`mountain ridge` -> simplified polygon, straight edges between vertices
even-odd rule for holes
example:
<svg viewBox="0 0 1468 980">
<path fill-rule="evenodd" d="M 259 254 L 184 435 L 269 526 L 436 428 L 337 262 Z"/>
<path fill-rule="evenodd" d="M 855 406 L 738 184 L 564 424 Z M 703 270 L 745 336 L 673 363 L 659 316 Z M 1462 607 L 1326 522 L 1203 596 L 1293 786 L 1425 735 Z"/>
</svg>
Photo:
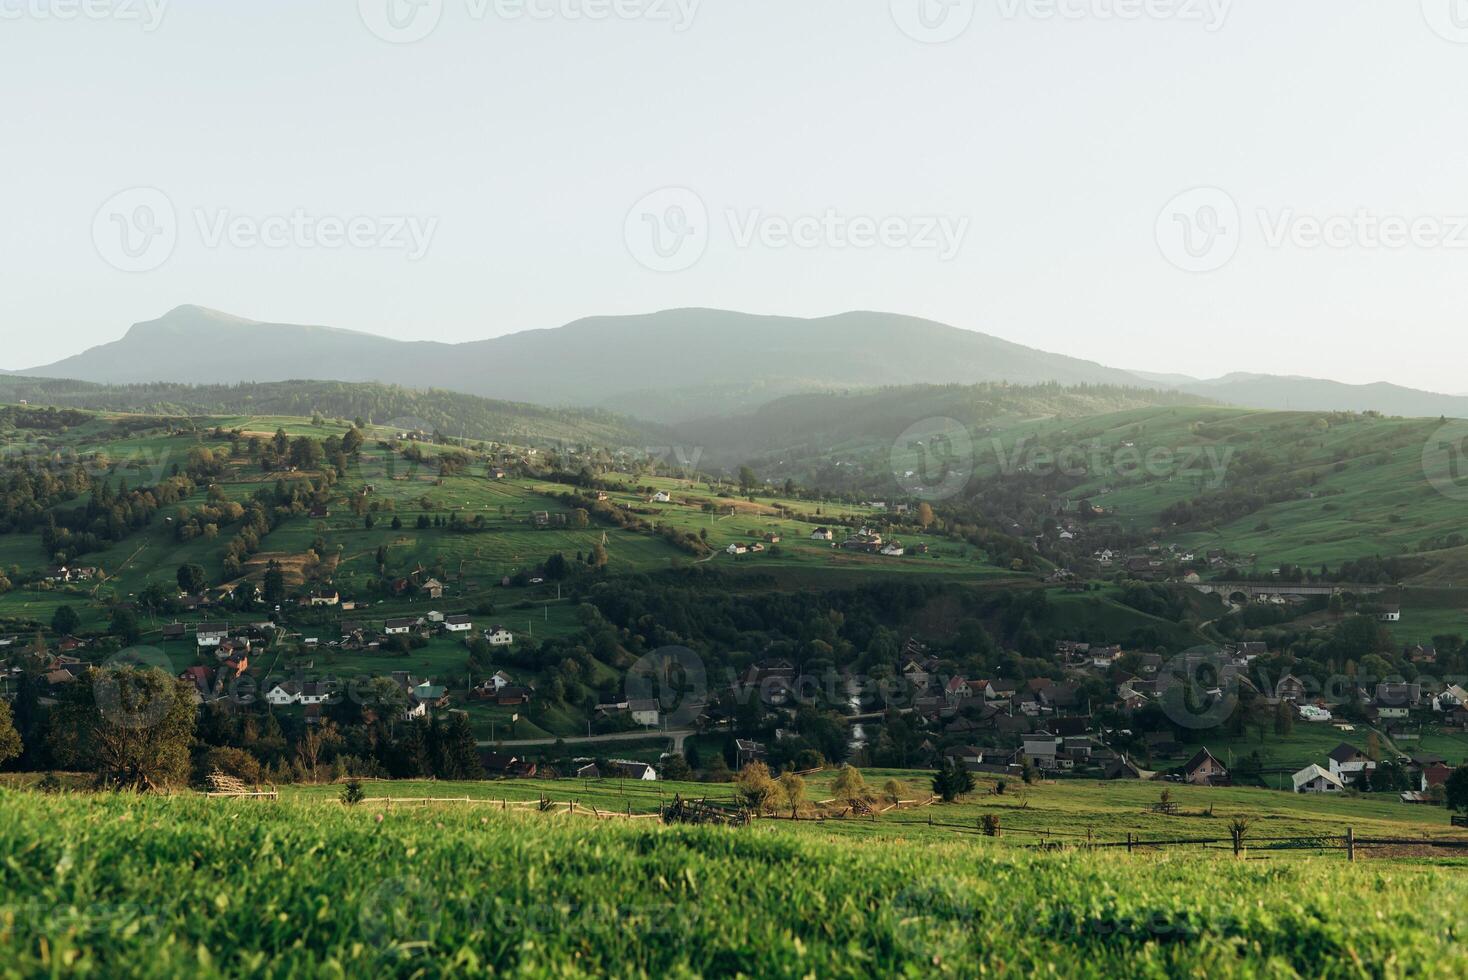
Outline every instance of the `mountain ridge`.
<svg viewBox="0 0 1468 980">
<path fill-rule="evenodd" d="M 1006 383 L 1153 387 L 1248 407 L 1324 411 L 1378 411 L 1391 415 L 1468 417 L 1468 398 L 1387 384 L 1349 385 L 1328 380 L 1238 372 L 1212 379 L 1119 369 L 919 317 L 875 311 L 851 311 L 823 317 L 801 318 L 694 307 L 631 315 L 585 317 L 566 324 L 460 343 L 402 340 L 337 327 L 259 321 L 196 305 L 182 305 L 154 320 L 133 324 L 120 338 L 50 364 L 1 374 L 11 376 L 73 379 L 101 384 L 282 382 L 303 376 L 458 392 L 497 400 L 555 406 L 600 408 L 661 423 L 746 414 L 781 398 L 802 393 L 924 385 Z"/>
</svg>

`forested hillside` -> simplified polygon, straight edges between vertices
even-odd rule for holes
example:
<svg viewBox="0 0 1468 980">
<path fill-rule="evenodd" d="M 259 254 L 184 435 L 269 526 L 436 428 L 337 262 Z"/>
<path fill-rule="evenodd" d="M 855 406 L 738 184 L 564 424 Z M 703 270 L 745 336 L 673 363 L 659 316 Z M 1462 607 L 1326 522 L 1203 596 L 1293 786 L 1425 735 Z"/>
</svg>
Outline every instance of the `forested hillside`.
<svg viewBox="0 0 1468 980">
<path fill-rule="evenodd" d="M 327 381 L 293 381 L 228 385 L 192 385 L 163 383 L 103 385 L 77 381 L 0 376 L 0 402 L 29 402 L 33 404 L 162 416 L 253 415 L 313 417 L 319 415 L 405 429 L 421 429 L 456 438 L 538 444 L 568 443 L 574 445 L 641 446 L 655 434 L 655 428 L 617 414 L 596 409 L 559 409 L 483 398 L 438 389 L 418 390 L 392 385 Z"/>
</svg>

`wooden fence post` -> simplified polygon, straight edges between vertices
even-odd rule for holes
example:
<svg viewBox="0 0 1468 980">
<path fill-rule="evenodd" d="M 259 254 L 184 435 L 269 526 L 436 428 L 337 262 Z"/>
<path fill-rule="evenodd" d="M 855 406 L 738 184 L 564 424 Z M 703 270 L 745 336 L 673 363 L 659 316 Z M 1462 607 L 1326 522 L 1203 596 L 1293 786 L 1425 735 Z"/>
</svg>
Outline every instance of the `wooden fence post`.
<svg viewBox="0 0 1468 980">
<path fill-rule="evenodd" d="M 1128 854 L 1133 853 L 1133 834 L 1128 831 L 1126 845 Z"/>
<path fill-rule="evenodd" d="M 1355 862 L 1355 841 L 1353 828 L 1348 827 L 1346 834 L 1345 843 L 1348 861 Z"/>
</svg>

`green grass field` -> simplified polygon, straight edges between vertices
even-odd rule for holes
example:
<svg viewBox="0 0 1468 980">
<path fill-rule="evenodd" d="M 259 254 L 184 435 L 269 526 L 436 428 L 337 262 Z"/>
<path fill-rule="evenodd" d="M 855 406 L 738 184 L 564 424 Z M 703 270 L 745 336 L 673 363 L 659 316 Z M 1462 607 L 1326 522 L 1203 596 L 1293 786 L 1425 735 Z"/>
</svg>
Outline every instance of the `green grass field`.
<svg viewBox="0 0 1468 980">
<path fill-rule="evenodd" d="M 1338 853 L 1234 857 L 1223 851 L 1041 851 L 1011 837 L 844 832 L 834 823 L 759 821 L 749 828 L 681 828 L 461 805 L 344 808 L 324 790 L 275 803 L 174 797 L 0 794 L 0 928 L 0 969 L 9 975 L 290 976 L 434 976 L 503 973 L 543 976 L 971 976 L 983 973 L 1079 976 L 1462 976 L 1468 957 L 1458 937 L 1468 882 L 1457 859 L 1366 857 L 1351 865 Z M 959 808 L 940 807 L 942 819 L 963 820 Z M 461 794 L 461 786 L 436 786 L 435 794 Z"/>
</svg>

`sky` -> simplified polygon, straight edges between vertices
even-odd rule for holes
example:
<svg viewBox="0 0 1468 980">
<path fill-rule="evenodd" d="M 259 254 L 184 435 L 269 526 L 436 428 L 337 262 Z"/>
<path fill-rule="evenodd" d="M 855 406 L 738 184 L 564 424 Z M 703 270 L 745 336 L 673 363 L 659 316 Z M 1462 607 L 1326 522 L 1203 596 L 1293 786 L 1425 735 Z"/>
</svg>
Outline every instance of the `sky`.
<svg viewBox="0 0 1468 980">
<path fill-rule="evenodd" d="M 907 313 L 1123 368 L 1211 377 L 1242 370 L 1467 392 L 1468 134 L 1460 107 L 1468 78 L 1468 4 L 1457 0 L 460 0 L 251 0 L 0 0 L 0 141 L 6 163 L 0 193 L 0 369 L 35 367 L 118 337 L 130 326 L 189 302 L 260 320 L 325 324 L 406 339 L 465 341 L 555 326 L 586 316 L 700 306 L 811 317 L 862 308 Z"/>
</svg>

